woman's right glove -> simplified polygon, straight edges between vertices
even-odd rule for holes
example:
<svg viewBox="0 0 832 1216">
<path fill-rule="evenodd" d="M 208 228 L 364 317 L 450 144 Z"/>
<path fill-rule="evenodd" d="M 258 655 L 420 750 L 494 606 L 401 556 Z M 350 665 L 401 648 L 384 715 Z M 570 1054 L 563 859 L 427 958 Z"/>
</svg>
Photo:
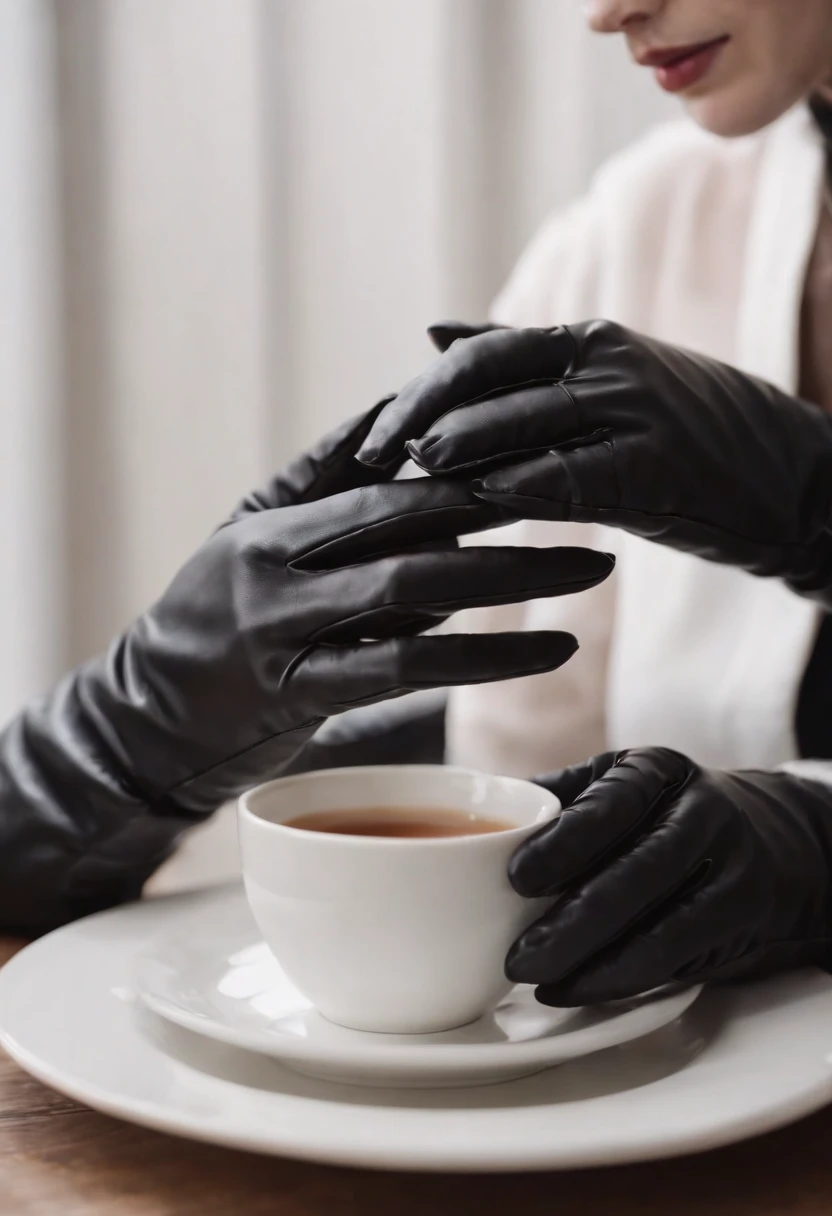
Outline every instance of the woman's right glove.
<svg viewBox="0 0 832 1216">
<path fill-rule="evenodd" d="M 611 572 L 612 559 L 592 551 L 456 547 L 455 536 L 505 522 L 505 512 L 477 499 L 459 482 L 429 479 L 382 482 L 353 458 L 374 417 L 374 413 L 342 429 L 240 507 L 185 565 L 159 601 L 114 643 L 108 654 L 70 675 L 52 695 L 14 720 L 0 738 L 0 927 L 33 931 L 134 896 L 185 828 L 253 784 L 277 775 L 328 715 L 418 689 L 509 678 L 557 668 L 578 646 L 568 633 L 414 637 L 458 609 L 561 594 L 594 586 Z"/>
</svg>

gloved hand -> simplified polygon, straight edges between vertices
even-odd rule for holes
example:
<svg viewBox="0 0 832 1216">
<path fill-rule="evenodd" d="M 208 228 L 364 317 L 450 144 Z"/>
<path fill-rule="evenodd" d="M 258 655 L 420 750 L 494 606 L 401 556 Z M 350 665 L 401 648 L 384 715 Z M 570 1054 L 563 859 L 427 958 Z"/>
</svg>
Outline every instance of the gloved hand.
<svg viewBox="0 0 832 1216">
<path fill-rule="evenodd" d="M 327 719 L 309 740 L 291 759 L 284 770 L 287 775 L 333 768 L 370 765 L 411 764 L 442 764 L 445 757 L 445 722 L 447 695 L 444 689 L 430 689 L 408 693 L 390 701 L 355 708 Z"/>
<path fill-rule="evenodd" d="M 358 454 L 361 461 L 384 466 L 404 449 L 428 473 L 479 472 L 475 493 L 526 517 L 608 524 L 711 560 L 732 564 L 758 575 L 782 577 L 796 590 L 832 608 L 832 417 L 726 365 L 639 335 L 615 323 L 595 321 L 551 329 L 496 329 L 479 333 L 464 325 L 446 353 L 383 409 Z M 455 332 L 451 322 L 433 328 L 438 346 L 446 346 Z"/>
<path fill-rule="evenodd" d="M 516 891 L 528 897 L 559 893 L 559 901 L 518 939 L 507 956 L 506 973 L 514 981 L 538 984 L 537 997 L 545 1004 L 569 1007 L 629 997 L 672 981 L 695 982 L 758 976 L 780 969 L 832 962 L 832 789 L 782 772 L 726 772 L 705 770 L 673 750 L 650 748 L 596 757 L 587 763 L 538 780 L 561 797 L 566 810 L 519 847 L 510 864 L 510 879 Z"/>
<path fill-rule="evenodd" d="M 455 536 L 501 523 L 505 513 L 473 497 L 461 483 L 428 479 L 368 484 L 379 476 L 361 467 L 353 457 L 371 422 L 370 416 L 346 427 L 241 506 L 184 566 L 157 604 L 131 626 L 106 655 L 69 676 L 51 696 L 13 722 L 0 739 L 0 926 L 33 930 L 136 895 L 182 831 L 243 789 L 277 774 L 328 715 L 418 689 L 507 678 L 555 669 L 576 650 L 575 638 L 563 633 L 412 637 L 461 607 L 578 591 L 607 577 L 613 563 L 603 555 L 580 550 L 456 549 Z"/>
</svg>

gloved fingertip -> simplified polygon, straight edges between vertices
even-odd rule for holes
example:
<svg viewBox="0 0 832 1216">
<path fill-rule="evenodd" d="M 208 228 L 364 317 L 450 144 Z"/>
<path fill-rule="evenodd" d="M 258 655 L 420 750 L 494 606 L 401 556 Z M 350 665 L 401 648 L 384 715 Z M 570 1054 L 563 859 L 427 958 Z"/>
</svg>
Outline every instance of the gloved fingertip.
<svg viewBox="0 0 832 1216">
<path fill-rule="evenodd" d="M 429 446 L 424 439 L 412 439 L 405 442 L 405 450 L 410 459 L 421 468 L 426 469 L 430 459 L 426 460 L 426 456 L 429 450 Z"/>
<path fill-rule="evenodd" d="M 403 449 L 399 446 L 392 450 L 388 448 L 373 445 L 360 449 L 356 455 L 357 460 L 364 465 L 383 472 L 390 472 L 401 461 L 403 454 Z"/>
<path fill-rule="evenodd" d="M 501 476 L 501 472 L 499 468 L 490 473 L 484 473 L 482 477 L 477 477 L 473 484 L 476 485 L 478 490 L 482 490 L 486 494 L 496 491 L 498 492 L 505 488 L 505 478 Z"/>
<path fill-rule="evenodd" d="M 563 632 L 562 639 L 559 645 L 559 656 L 563 657 L 564 663 L 575 654 L 581 648 L 577 638 L 573 635 Z"/>
<path fill-rule="evenodd" d="M 510 858 L 508 869 L 509 882 L 516 893 L 526 898 L 535 898 L 549 893 L 550 882 L 546 873 L 547 867 L 544 858 L 541 864 L 537 842 L 537 836 L 535 835 L 522 843 Z M 545 828 L 551 828 L 548 823 Z"/>
<path fill-rule="evenodd" d="M 557 560 L 568 560 L 570 568 L 577 577 L 582 576 L 590 580 L 602 581 L 609 576 L 615 566 L 615 558 L 608 554 L 597 550 L 575 546 L 570 548 L 562 547 L 552 550 L 553 558 Z"/>
<path fill-rule="evenodd" d="M 461 335 L 466 327 L 460 323 L 452 322 L 438 322 L 427 327 L 427 335 L 434 346 L 443 354 Z"/>
<path fill-rule="evenodd" d="M 590 1004 L 599 1002 L 588 998 L 581 993 L 580 989 L 566 982 L 559 984 L 547 984 L 539 985 L 535 991 L 535 997 L 538 1002 L 548 1007 L 568 1009 L 569 1008 L 577 1008 Z"/>
<path fill-rule="evenodd" d="M 372 466 L 380 464 L 380 450 L 373 444 L 369 444 L 364 443 L 359 449 L 354 458 L 361 464 Z"/>
<path fill-rule="evenodd" d="M 538 983 L 541 977 L 541 962 L 536 956 L 525 949 L 521 939 L 512 945 L 506 957 L 504 964 L 504 974 L 513 983 L 520 983 L 533 984 Z"/>
<path fill-rule="evenodd" d="M 474 493 L 484 497 L 493 495 L 510 494 L 513 490 L 511 483 L 506 476 L 505 471 L 496 470 L 471 482 Z"/>
<path fill-rule="evenodd" d="M 553 632 L 549 634 L 538 633 L 533 636 L 528 635 L 529 640 L 524 644 L 516 639 L 500 654 L 501 638 L 492 635 L 493 641 L 486 635 L 479 635 L 490 641 L 484 652 L 484 662 L 487 668 L 495 673 L 488 676 L 489 680 L 505 680 L 528 677 L 555 670 L 569 661 L 579 649 L 579 644 L 575 636 L 564 632 Z"/>
<path fill-rule="evenodd" d="M 510 507 L 512 496 L 510 492 L 496 491 L 489 486 L 484 479 L 476 479 L 469 484 L 473 494 L 484 501 L 491 503 L 498 506 Z"/>
<path fill-rule="evenodd" d="M 555 976 L 540 985 L 534 994 L 540 1003 L 557 1008 L 575 1008 L 631 999 L 657 986 L 651 977 L 640 976 L 636 973 L 627 974 L 620 968 L 611 969 L 589 963 L 580 965 L 563 976 Z"/>
</svg>

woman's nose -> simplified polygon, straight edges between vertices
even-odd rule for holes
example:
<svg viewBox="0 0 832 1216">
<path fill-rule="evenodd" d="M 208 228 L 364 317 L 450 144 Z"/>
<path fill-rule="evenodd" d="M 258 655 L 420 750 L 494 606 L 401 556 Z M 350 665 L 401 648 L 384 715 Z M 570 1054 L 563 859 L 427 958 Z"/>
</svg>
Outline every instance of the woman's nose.
<svg viewBox="0 0 832 1216">
<path fill-rule="evenodd" d="M 601 33 L 616 33 L 623 32 L 636 25 L 655 17 L 664 6 L 667 0 L 584 0 L 584 12 L 590 27 L 593 31 Z"/>
</svg>

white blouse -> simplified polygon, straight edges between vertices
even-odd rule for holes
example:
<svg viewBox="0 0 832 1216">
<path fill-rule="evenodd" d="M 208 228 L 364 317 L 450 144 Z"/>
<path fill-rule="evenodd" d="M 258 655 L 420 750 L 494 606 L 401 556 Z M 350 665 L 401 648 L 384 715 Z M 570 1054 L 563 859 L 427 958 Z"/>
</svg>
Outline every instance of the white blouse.
<svg viewBox="0 0 832 1216">
<path fill-rule="evenodd" d="M 819 610 L 775 580 L 764 580 L 595 525 L 529 522 L 473 539 L 469 543 L 582 544 L 617 553 L 617 570 L 606 584 L 582 595 L 462 613 L 454 627 L 476 630 L 566 629 L 578 636 L 580 651 L 565 667 L 551 674 L 452 692 L 448 719 L 449 761 L 519 775 L 544 772 L 604 750 L 643 745 L 673 746 L 706 765 L 722 767 L 777 767 L 797 759 L 794 723 L 799 687 L 819 623 Z M 493 309 L 494 319 L 516 326 L 545 326 L 597 317 L 611 318 L 642 332 L 713 355 L 796 393 L 800 305 L 823 188 L 824 149 L 808 112 L 802 106 L 759 135 L 730 142 L 708 135 L 687 121 L 666 125 L 601 168 L 587 198 L 550 220 L 528 249 Z M 803 763 L 804 771 L 822 777 L 828 769 Z"/>
</svg>

